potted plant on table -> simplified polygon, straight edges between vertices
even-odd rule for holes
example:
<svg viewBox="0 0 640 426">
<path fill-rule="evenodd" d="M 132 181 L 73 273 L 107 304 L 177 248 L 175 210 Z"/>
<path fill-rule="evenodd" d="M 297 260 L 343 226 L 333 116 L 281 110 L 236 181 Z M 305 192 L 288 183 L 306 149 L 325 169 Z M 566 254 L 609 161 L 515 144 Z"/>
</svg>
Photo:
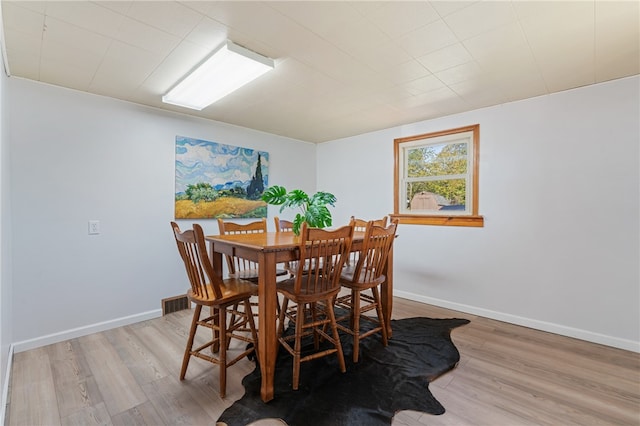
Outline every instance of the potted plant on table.
<svg viewBox="0 0 640 426">
<path fill-rule="evenodd" d="M 286 208 L 298 208 L 302 211 L 297 213 L 293 223 L 293 232 L 299 236 L 302 223 L 306 222 L 309 227 L 323 228 L 332 225 L 332 217 L 327 205 L 335 206 L 336 198 L 333 194 L 326 192 L 317 192 L 310 197 L 304 191 L 297 189 L 288 192 L 283 186 L 271 186 L 262 194 L 262 200 L 269 204 L 281 206 L 280 213 Z"/>
</svg>

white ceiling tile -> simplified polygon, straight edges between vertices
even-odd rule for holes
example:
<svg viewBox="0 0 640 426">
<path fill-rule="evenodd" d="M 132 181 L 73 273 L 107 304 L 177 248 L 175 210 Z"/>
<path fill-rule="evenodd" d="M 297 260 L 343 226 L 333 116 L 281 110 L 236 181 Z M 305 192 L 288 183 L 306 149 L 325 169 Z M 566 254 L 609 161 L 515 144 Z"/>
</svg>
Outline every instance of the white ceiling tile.
<svg viewBox="0 0 640 426">
<path fill-rule="evenodd" d="M 469 62 L 473 59 L 471 56 L 462 44 L 454 44 L 421 57 L 417 60 L 422 64 L 430 71 L 433 73 L 440 71 Z"/>
<path fill-rule="evenodd" d="M 521 28 L 519 24 L 511 24 L 479 34 L 464 41 L 463 44 L 472 57 L 477 60 L 493 60 L 500 61 L 504 66 L 508 66 L 509 56 L 523 50 L 528 51 L 529 46 Z"/>
<path fill-rule="evenodd" d="M 464 1 L 458 0 L 454 1 L 446 0 L 441 0 L 439 1 L 434 1 L 430 2 L 432 6 L 438 13 L 442 17 L 444 17 L 458 11 L 471 5 L 475 3 L 475 1 Z"/>
<path fill-rule="evenodd" d="M 421 27 L 440 19 L 439 15 L 432 7 L 429 2 L 391 2 L 385 2 L 384 6 L 371 12 L 367 17 L 391 38 L 397 38 L 416 30 Z"/>
<path fill-rule="evenodd" d="M 530 18 L 539 19 L 543 19 L 549 22 L 555 22 L 560 23 L 564 20 L 570 21 L 573 16 L 578 16 L 593 12 L 596 1 L 543 1 L 532 0 L 528 1 L 513 1 L 512 6 L 519 20 Z"/>
<path fill-rule="evenodd" d="M 434 75 L 431 75 L 406 83 L 401 86 L 415 95 L 435 90 L 444 87 L 444 83 Z"/>
<path fill-rule="evenodd" d="M 145 80 L 158 66 L 162 60 L 162 56 L 150 52 L 118 41 L 114 41 L 108 50 L 91 84 L 91 89 L 102 90 L 114 90 L 120 93 L 126 93 L 135 89 L 141 85 Z"/>
<path fill-rule="evenodd" d="M 65 22 L 109 37 L 116 37 L 118 32 L 118 27 L 124 16 L 95 3 L 84 1 L 51 1 L 47 3 L 46 14 Z"/>
<path fill-rule="evenodd" d="M 390 68 L 394 68 L 399 65 L 412 61 L 412 57 L 408 54 L 395 43 L 392 41 L 388 40 L 376 45 L 369 45 L 363 44 L 363 47 L 350 52 L 357 60 L 368 66 L 372 69 L 381 72 L 385 72 Z"/>
<path fill-rule="evenodd" d="M 267 5 L 295 22 L 303 28 L 305 28 L 322 37 L 330 39 L 332 34 L 336 34 L 348 29 L 353 24 L 363 20 L 361 14 L 352 7 L 351 3 L 347 2 L 295 1 L 286 1 L 282 2 L 268 2 Z M 358 36 L 357 31 L 353 31 L 353 35 Z"/>
<path fill-rule="evenodd" d="M 500 76 L 496 75 L 492 76 L 496 82 L 496 85 L 501 88 L 502 92 L 509 101 L 513 101 L 543 95 L 548 93 L 546 85 L 541 76 L 535 69 L 531 69 L 520 73 L 506 73 Z"/>
<path fill-rule="evenodd" d="M 510 2 L 502 1 L 480 1 L 449 15 L 443 18 L 457 37 L 462 41 L 482 33 L 505 25 L 516 21 L 517 19 Z"/>
<path fill-rule="evenodd" d="M 381 76 L 395 84 L 400 84 L 409 82 L 424 77 L 431 75 L 432 73 L 423 66 L 422 64 L 415 60 L 411 60 L 404 63 L 392 66 L 385 70 L 380 71 Z"/>
<path fill-rule="evenodd" d="M 321 36 L 341 50 L 350 53 L 355 53 L 366 54 L 366 51 L 377 51 L 380 46 L 388 46 L 390 42 L 389 37 L 373 24 L 363 18 L 359 18 L 350 22 L 348 26 L 339 26 L 321 35 Z"/>
<path fill-rule="evenodd" d="M 46 30 L 43 35 L 43 42 L 53 43 L 60 46 L 64 46 L 73 51 L 73 55 L 77 55 L 80 62 L 86 56 L 91 61 L 103 57 L 111 43 L 111 39 L 102 35 L 86 29 L 69 24 L 52 17 L 46 17 Z M 48 53 L 46 46 L 43 51 L 43 55 L 52 56 Z M 58 52 L 63 55 L 61 47 Z"/>
<path fill-rule="evenodd" d="M 138 22 L 128 17 L 124 17 L 118 29 L 116 39 L 136 47 L 158 54 L 168 55 L 179 43 L 181 39 L 175 36 L 146 24 Z"/>
<path fill-rule="evenodd" d="M 228 29 L 222 24 L 207 17 L 204 17 L 192 31 L 188 35 L 185 40 L 202 46 L 210 51 L 212 51 L 224 43 L 227 38 Z"/>
<path fill-rule="evenodd" d="M 42 57 L 40 64 L 40 75 L 41 79 L 50 83 L 79 90 L 86 91 L 94 75 L 94 71 L 85 67 L 80 68 L 71 63 L 58 60 L 49 60 Z"/>
<path fill-rule="evenodd" d="M 472 61 L 437 72 L 434 75 L 446 85 L 451 85 L 462 81 L 475 79 L 484 74 L 484 72 L 476 62 Z"/>
<path fill-rule="evenodd" d="M 25 33 L 17 31 L 11 31 L 6 34 L 4 41 L 8 47 L 7 46 L 7 51 L 11 51 L 15 56 L 15 53 L 20 53 L 20 55 L 32 55 L 38 58 L 41 54 L 42 44 L 42 35 L 35 33 Z"/>
<path fill-rule="evenodd" d="M 104 8 L 109 9 L 119 14 L 126 15 L 129 10 L 134 3 L 134 0 L 119 0 L 115 1 L 111 0 L 92 0 L 92 2 Z"/>
<path fill-rule="evenodd" d="M 595 45 L 596 82 L 600 82 L 625 75 L 634 75 L 640 73 L 640 2 L 596 2 Z"/>
<path fill-rule="evenodd" d="M 477 81 L 473 80 L 467 80 L 448 86 L 463 99 L 467 104 L 476 108 L 503 103 L 506 101 L 506 96 L 490 84 L 490 80 L 481 80 Z"/>
<path fill-rule="evenodd" d="M 397 43 L 407 52 L 415 58 L 423 56 L 427 54 L 458 42 L 457 38 L 444 21 L 438 20 L 409 33 L 397 39 Z"/>
<path fill-rule="evenodd" d="M 21 49 L 13 50 L 15 49 L 7 49 L 7 56 L 9 60 L 9 67 L 8 67 L 10 75 L 14 75 L 33 80 L 38 81 L 40 80 L 40 56 L 38 51 L 28 51 Z"/>
<path fill-rule="evenodd" d="M 210 54 L 208 50 L 201 46 L 187 41 L 183 41 L 161 62 L 144 81 L 143 86 L 152 93 L 163 95 L 186 76 L 194 67 Z"/>
<path fill-rule="evenodd" d="M 2 2 L 2 15 L 4 19 L 4 27 L 5 33 L 10 32 L 17 31 L 17 32 L 41 36 L 44 28 L 45 14 L 23 7 L 27 3 L 6 2 Z"/>
<path fill-rule="evenodd" d="M 169 2 L 163 7 L 158 7 L 157 2 L 137 1 L 132 3 L 127 12 L 128 16 L 135 20 L 149 25 L 170 34 L 183 38 L 203 19 L 201 14 L 186 6 L 176 2 Z"/>
</svg>

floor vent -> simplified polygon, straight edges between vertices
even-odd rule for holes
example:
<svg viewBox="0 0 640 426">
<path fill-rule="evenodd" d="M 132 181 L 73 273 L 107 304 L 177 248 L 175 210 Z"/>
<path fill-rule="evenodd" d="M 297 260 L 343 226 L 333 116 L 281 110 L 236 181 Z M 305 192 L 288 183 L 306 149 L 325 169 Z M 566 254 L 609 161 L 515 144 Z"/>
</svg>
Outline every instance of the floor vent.
<svg viewBox="0 0 640 426">
<path fill-rule="evenodd" d="M 178 295 L 180 296 L 169 297 L 171 298 L 162 299 L 162 314 L 163 316 L 171 313 L 186 309 L 190 309 L 190 304 L 188 299 L 186 295 Z"/>
</svg>

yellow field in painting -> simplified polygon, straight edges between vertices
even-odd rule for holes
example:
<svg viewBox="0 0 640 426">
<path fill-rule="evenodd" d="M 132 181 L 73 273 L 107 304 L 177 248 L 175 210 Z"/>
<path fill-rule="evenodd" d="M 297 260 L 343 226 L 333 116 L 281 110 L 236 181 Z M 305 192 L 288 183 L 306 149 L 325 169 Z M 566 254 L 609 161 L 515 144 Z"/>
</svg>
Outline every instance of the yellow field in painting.
<svg viewBox="0 0 640 426">
<path fill-rule="evenodd" d="M 211 202 L 204 202 L 194 203 L 190 200 L 179 200 L 175 202 L 175 219 L 182 219 L 211 218 L 252 217 L 262 217 L 259 215 L 252 215 L 251 213 L 264 208 L 266 214 L 266 203 L 258 200 L 249 200 L 237 198 L 224 197 Z"/>
</svg>

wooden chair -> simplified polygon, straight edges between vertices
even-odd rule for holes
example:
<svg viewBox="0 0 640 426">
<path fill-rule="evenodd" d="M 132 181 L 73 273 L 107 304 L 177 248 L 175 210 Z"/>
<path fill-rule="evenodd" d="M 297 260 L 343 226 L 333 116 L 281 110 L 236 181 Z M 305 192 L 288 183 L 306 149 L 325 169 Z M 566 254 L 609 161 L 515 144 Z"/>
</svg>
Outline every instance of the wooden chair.
<svg viewBox="0 0 640 426">
<path fill-rule="evenodd" d="M 279 283 L 277 290 L 283 297 L 283 303 L 280 312 L 278 331 L 278 341 L 293 357 L 293 389 L 298 390 L 300 366 L 302 362 L 333 354 L 337 355 L 341 373 L 346 371 L 344 359 L 333 308 L 333 304 L 341 287 L 339 280 L 343 263 L 350 250 L 354 228 L 349 225 L 331 231 L 317 228 L 309 228 L 304 222 L 301 232 L 301 239 L 299 248 L 300 258 L 297 272 L 294 278 Z M 302 338 L 313 335 L 314 352 L 302 354 Z M 331 343 L 333 347 L 321 350 L 319 348 L 320 337 Z M 294 334 L 284 334 L 285 319 L 289 319 L 289 326 L 295 329 Z M 330 327 L 330 332 L 325 331 Z"/>
<path fill-rule="evenodd" d="M 397 225 L 396 221 L 386 227 L 375 225 L 375 221 L 369 221 L 366 227 L 363 244 L 358 261 L 354 268 L 343 269 L 340 280 L 341 285 L 350 290 L 350 294 L 336 298 L 336 306 L 347 310 L 347 314 L 338 318 L 338 328 L 343 331 L 353 336 L 353 362 L 359 362 L 359 340 L 381 331 L 383 345 L 387 346 L 387 320 L 383 315 L 380 297 L 379 287 L 386 279 L 384 272 L 388 256 L 395 238 Z M 361 319 L 375 324 L 373 328 L 362 332 L 361 327 Z M 377 317 L 369 316 L 363 314 L 375 309 Z M 349 327 L 342 325 L 341 321 L 349 319 Z M 363 293 L 367 290 L 371 290 L 371 294 Z"/>
<path fill-rule="evenodd" d="M 258 268 L 258 263 L 232 255 L 225 255 L 226 260 L 229 271 L 229 277 L 244 279 L 257 283 L 259 275 Z M 267 227 L 266 218 L 246 224 L 240 224 L 217 218 L 220 235 L 246 234 L 253 233 L 263 233 L 267 232 Z M 280 268 L 276 270 L 276 276 L 281 276 L 289 274 L 286 270 Z"/>
<path fill-rule="evenodd" d="M 362 219 L 357 218 L 352 215 L 350 219 L 354 227 L 354 232 L 365 232 L 367 225 L 369 221 Z M 345 268 L 350 268 L 357 263 L 359 255 L 359 251 L 355 251 L 350 253 L 349 257 L 346 262 Z M 382 218 L 373 221 L 374 225 L 378 226 L 387 227 L 387 215 Z"/>
<path fill-rule="evenodd" d="M 254 282 L 258 281 L 258 263 L 232 255 L 225 255 L 225 257 L 229 273 L 229 277 L 244 279 Z M 247 234 L 254 233 L 263 233 L 267 232 L 266 218 L 246 224 L 241 224 L 217 218 L 220 235 Z"/>
<path fill-rule="evenodd" d="M 275 216 L 274 219 L 275 226 L 276 232 L 293 232 L 293 222 L 288 220 L 281 219 L 277 216 Z"/>
<path fill-rule="evenodd" d="M 187 294 L 190 301 L 196 305 L 181 368 L 180 380 L 184 380 L 190 358 L 194 356 L 203 359 L 220 366 L 220 395 L 223 399 L 226 394 L 226 369 L 245 357 L 257 350 L 257 335 L 249 300 L 258 290 L 256 285 L 248 281 L 233 278 L 222 280 L 220 271 L 215 271 L 207 253 L 205 237 L 200 225 L 194 224 L 193 229 L 182 231 L 175 222 L 171 222 L 179 253 L 184 263 L 191 287 Z M 199 326 L 212 329 L 212 339 L 194 348 L 194 339 Z M 247 343 L 245 350 L 240 349 L 240 354 L 229 360 L 227 354 L 230 340 L 234 338 Z M 205 318 L 200 318 L 203 306 L 210 307 L 210 315 Z M 237 309 L 239 304 L 243 304 L 244 310 Z M 231 316 L 231 320 L 227 322 L 227 315 Z M 203 352 L 208 348 L 212 348 L 207 353 Z"/>
<path fill-rule="evenodd" d="M 369 221 L 362 219 L 356 218 L 355 216 L 351 216 L 350 220 L 354 222 L 354 231 L 365 232 L 367 225 Z M 387 226 L 388 219 L 387 215 L 382 218 L 373 221 L 375 225 L 385 227 Z"/>
<path fill-rule="evenodd" d="M 258 263 L 237 256 L 225 255 L 226 260 L 229 272 L 229 277 L 247 280 L 257 284 L 259 277 L 259 272 Z M 267 225 L 266 218 L 245 224 L 241 224 L 217 218 L 220 235 L 248 234 L 253 233 L 263 233 L 267 232 Z M 285 278 L 290 273 L 284 268 L 276 268 L 276 277 Z M 255 310 L 254 315 L 257 319 L 258 315 L 258 302 L 254 299 L 251 303 Z"/>
<path fill-rule="evenodd" d="M 293 232 L 293 222 L 288 220 L 281 219 L 275 215 L 274 220 L 276 232 Z M 298 263 L 296 260 L 292 262 L 288 261 L 283 264 L 283 268 L 289 272 L 293 276 L 296 271 Z"/>
</svg>

